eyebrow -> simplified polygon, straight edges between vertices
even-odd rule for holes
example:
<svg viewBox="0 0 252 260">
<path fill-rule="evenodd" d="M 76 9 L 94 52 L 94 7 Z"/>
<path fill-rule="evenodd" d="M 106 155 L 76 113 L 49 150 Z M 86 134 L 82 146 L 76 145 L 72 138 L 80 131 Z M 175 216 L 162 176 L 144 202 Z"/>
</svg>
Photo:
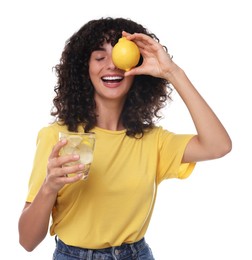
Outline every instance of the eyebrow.
<svg viewBox="0 0 252 260">
<path fill-rule="evenodd" d="M 102 47 L 98 47 L 98 48 L 93 51 L 106 51 L 106 49 Z"/>
</svg>

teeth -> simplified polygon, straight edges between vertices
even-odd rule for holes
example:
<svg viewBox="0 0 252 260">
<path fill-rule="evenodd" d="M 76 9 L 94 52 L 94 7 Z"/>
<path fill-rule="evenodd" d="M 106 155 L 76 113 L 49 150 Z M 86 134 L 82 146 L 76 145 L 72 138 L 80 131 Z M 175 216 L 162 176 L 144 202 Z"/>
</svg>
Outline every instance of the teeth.
<svg viewBox="0 0 252 260">
<path fill-rule="evenodd" d="M 121 80 L 124 78 L 120 76 L 108 76 L 104 77 L 101 79 L 110 81 L 113 80 Z"/>
</svg>

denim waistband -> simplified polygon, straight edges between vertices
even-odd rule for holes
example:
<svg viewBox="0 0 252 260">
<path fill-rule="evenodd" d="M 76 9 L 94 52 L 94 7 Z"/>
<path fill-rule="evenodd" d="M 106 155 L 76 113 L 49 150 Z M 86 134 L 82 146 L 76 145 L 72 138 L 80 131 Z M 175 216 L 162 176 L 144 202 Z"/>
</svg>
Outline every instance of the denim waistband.
<svg viewBox="0 0 252 260">
<path fill-rule="evenodd" d="M 57 246 L 56 244 L 57 251 L 62 253 L 68 256 L 72 256 L 77 258 L 78 259 L 102 259 L 106 260 L 109 259 L 124 259 L 128 257 L 133 256 L 143 249 L 147 244 L 146 243 L 144 238 L 142 238 L 142 239 L 136 242 L 129 244 L 122 244 L 121 246 L 117 246 L 100 249 L 92 249 L 76 247 L 67 245 L 62 241 L 59 238 L 57 241 Z"/>
</svg>

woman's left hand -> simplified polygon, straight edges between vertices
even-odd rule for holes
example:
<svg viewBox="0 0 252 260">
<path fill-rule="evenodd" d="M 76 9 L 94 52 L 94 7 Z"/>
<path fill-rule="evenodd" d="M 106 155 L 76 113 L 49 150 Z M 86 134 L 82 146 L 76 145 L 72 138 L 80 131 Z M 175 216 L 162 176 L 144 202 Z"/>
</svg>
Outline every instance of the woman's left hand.
<svg viewBox="0 0 252 260">
<path fill-rule="evenodd" d="M 165 50 L 163 46 L 155 40 L 149 36 L 141 33 L 130 34 L 126 32 L 123 32 L 123 36 L 132 41 L 136 43 L 138 47 L 143 58 L 143 62 L 140 66 L 133 68 L 129 71 L 125 72 L 125 76 L 134 75 L 141 75 L 139 74 L 150 75 L 156 77 L 163 78 L 169 80 L 169 76 L 172 72 L 172 71 L 177 69 L 178 67 L 172 60 L 169 54 Z"/>
</svg>

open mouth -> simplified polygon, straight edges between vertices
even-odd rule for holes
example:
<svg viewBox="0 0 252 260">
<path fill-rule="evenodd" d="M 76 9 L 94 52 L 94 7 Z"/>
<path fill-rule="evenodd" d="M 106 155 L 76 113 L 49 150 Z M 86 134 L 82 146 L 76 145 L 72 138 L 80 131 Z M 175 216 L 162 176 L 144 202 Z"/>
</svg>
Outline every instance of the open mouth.
<svg viewBox="0 0 252 260">
<path fill-rule="evenodd" d="M 117 83 L 121 82 L 124 78 L 123 76 L 104 76 L 103 78 L 102 76 L 102 81 L 106 83 Z"/>
</svg>

